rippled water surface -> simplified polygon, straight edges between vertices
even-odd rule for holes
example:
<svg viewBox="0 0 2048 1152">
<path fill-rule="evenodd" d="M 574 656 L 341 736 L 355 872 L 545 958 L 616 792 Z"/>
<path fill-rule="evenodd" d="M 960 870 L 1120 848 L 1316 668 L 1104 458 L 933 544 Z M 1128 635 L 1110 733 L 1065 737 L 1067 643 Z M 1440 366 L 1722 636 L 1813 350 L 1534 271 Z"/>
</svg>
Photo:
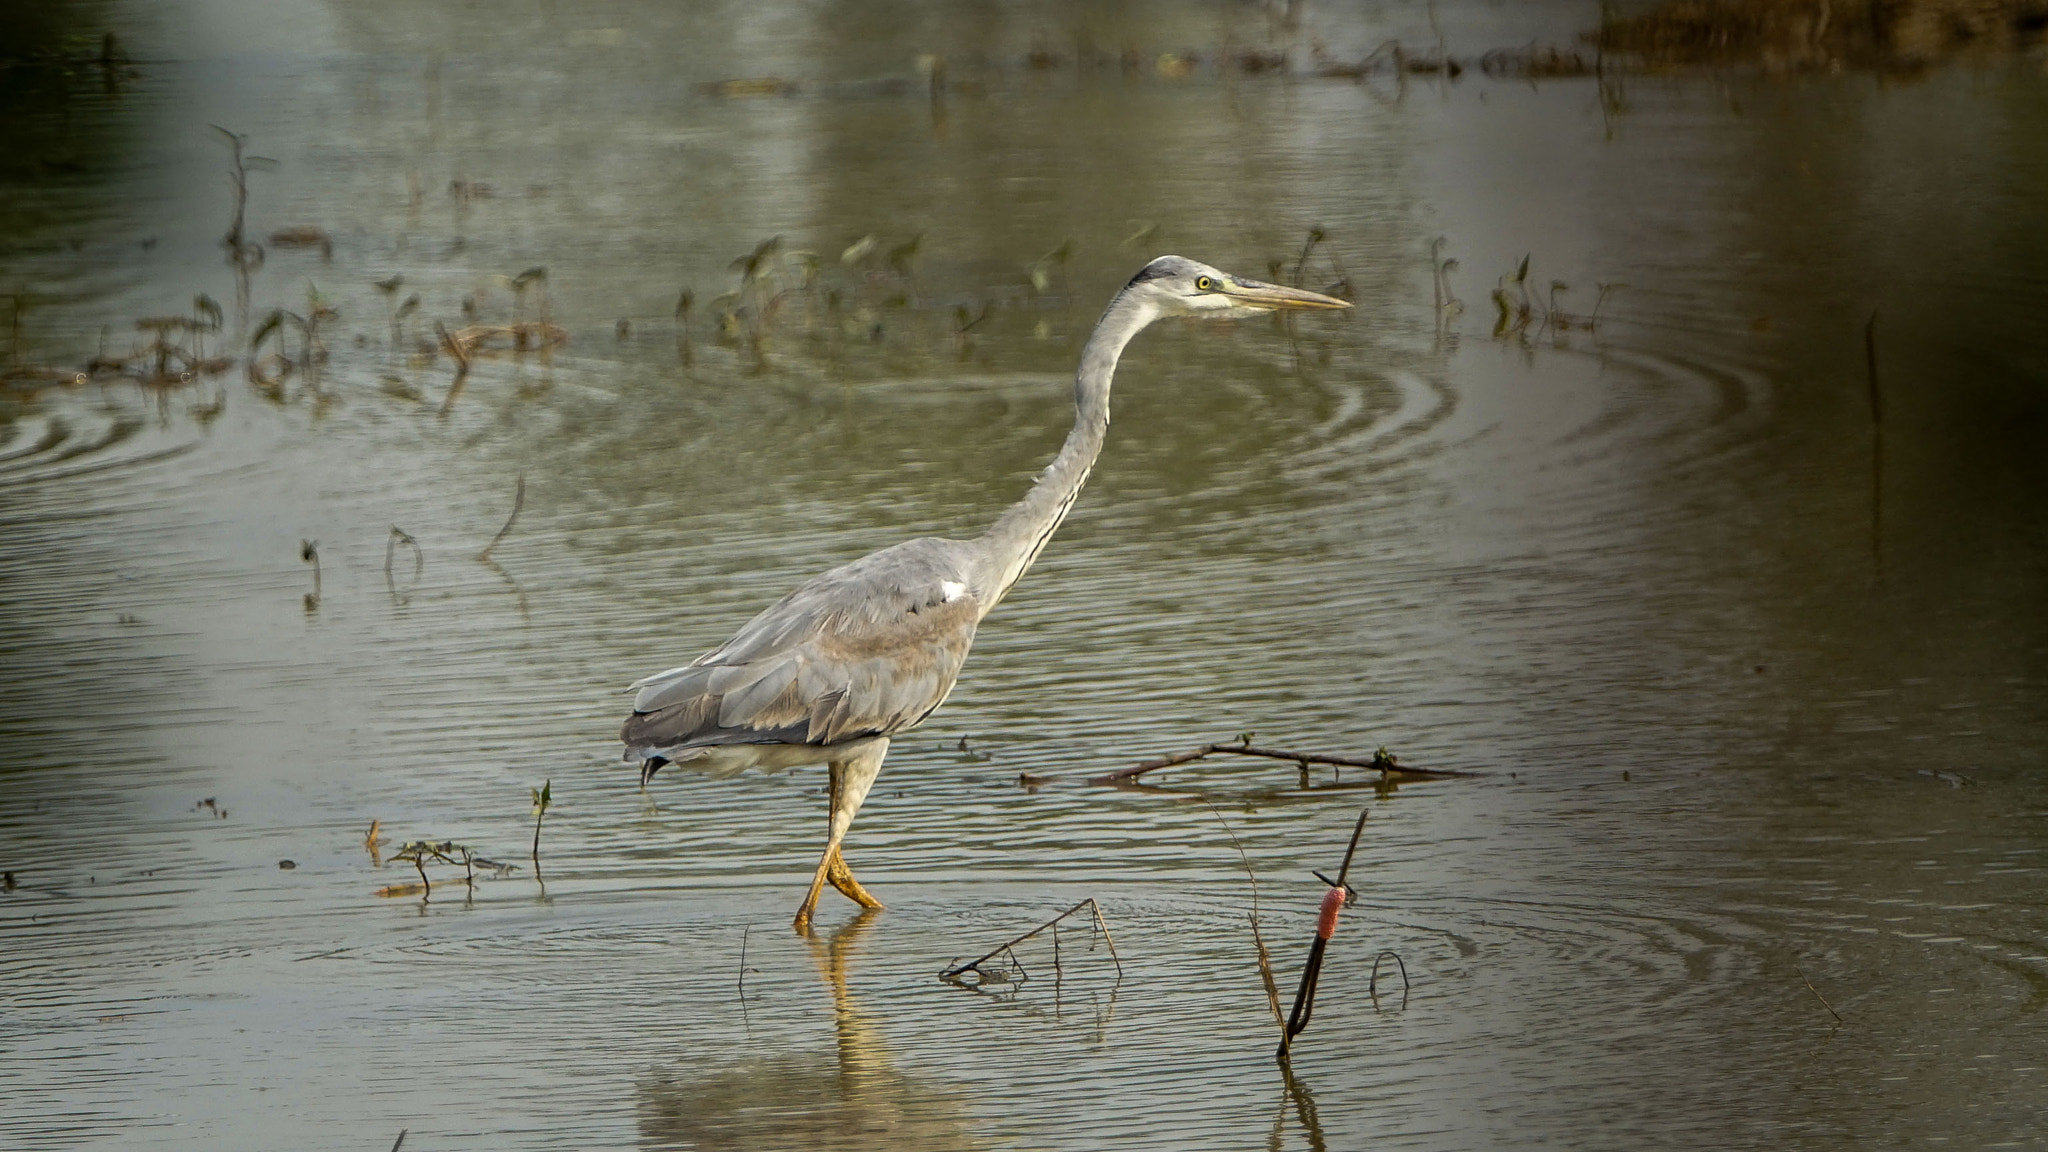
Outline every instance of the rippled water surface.
<svg viewBox="0 0 2048 1152">
<path fill-rule="evenodd" d="M 1076 6 L 219 3 L 56 5 L 29 32 L 90 56 L 111 27 L 131 63 L 9 70 L 0 193 L 0 291 L 13 296 L 0 434 L 0 1138 L 9 1147 L 389 1148 L 683 1148 L 2038 1147 L 2048 1144 L 2048 325 L 2048 85 L 2034 60 L 1979 62 L 1908 76 L 1322 79 L 1311 54 L 1354 60 L 1389 38 L 1464 53 L 1570 39 L 1599 9 L 1396 4 L 1308 5 L 1297 28 L 1255 6 Z M 666 771 L 643 796 L 614 739 L 630 679 L 692 658 L 809 573 L 909 536 L 976 532 L 1023 489 L 1066 432 L 1075 351 L 1115 287 L 1159 251 L 1354 294 L 1355 313 L 1230 326 L 1160 325 L 1126 354 L 1107 449 L 1074 518 L 981 636 L 952 701 L 893 751 L 847 852 L 888 910 L 863 918 L 829 894 L 811 939 L 787 930 L 825 832 L 821 771 L 707 781 Z M 1250 937 L 1248 865 L 1285 994 L 1293 989 L 1323 885 L 1363 804 L 1357 887 L 1286 1080 Z M 189 314 L 198 293 L 219 301 L 231 369 L 183 383 L 52 380 L 146 345 L 137 318 Z M 1118 790 L 1085 783 L 1099 772 L 1250 731 L 1267 744 L 1481 772 L 1378 789 L 1364 773 L 1212 759 Z M 328 307 L 325 365 L 263 388 L 243 353 L 267 313 Z M 962 990 L 933 977 L 1088 896 L 1099 900 L 1117 955 L 1078 920 L 1015 950 L 1028 980 Z M 458 387 L 433 330 L 537 316 L 543 289 L 559 348 L 479 357 Z M 224 257 L 230 151 L 210 123 L 247 137 L 247 237 L 266 246 L 242 303 Z M 424 899 L 397 846 L 449 838 L 521 868 L 466 888 L 446 865 Z M 1532 322 L 1497 338 L 1489 293 L 1527 256 Z M 774 236 L 773 285 L 743 286 L 733 262 Z M 1434 315 L 1431 240 L 1464 310 Z M 529 789 L 553 782 L 534 876 Z M 1285 67 L 1218 66 L 1224 53 L 1279 52 Z M 273 237 L 317 227 L 332 254 Z"/>
</svg>

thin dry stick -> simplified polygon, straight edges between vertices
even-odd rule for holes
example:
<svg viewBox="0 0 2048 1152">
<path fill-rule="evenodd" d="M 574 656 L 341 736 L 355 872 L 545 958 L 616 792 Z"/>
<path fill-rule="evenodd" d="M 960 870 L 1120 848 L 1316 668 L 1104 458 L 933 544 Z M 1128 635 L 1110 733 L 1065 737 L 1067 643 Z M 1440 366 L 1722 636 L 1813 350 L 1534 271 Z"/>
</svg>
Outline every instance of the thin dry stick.
<svg viewBox="0 0 2048 1152">
<path fill-rule="evenodd" d="M 1277 982 L 1272 966 L 1270 952 L 1262 938 L 1258 904 L 1258 892 L 1255 873 L 1241 844 L 1219 810 L 1211 803 L 1210 808 L 1238 851 L 1250 882 L 1252 894 L 1252 908 L 1249 918 L 1258 959 L 1258 968 L 1275 1023 L 1282 1031 L 1283 1043 L 1286 1038 L 1286 1019 L 1281 1012 Z"/>
<path fill-rule="evenodd" d="M 1087 902 L 1090 906 L 1094 926 L 1101 934 L 1115 966 L 1119 982 L 1123 974 L 1120 961 L 1116 953 L 1111 935 L 1098 904 L 1091 897 Z"/>
<path fill-rule="evenodd" d="M 742 948 L 739 963 L 739 972 L 737 982 L 738 993 L 743 1004 L 745 999 L 744 978 L 749 970 L 746 965 L 746 957 L 751 928 L 750 924 L 743 929 Z"/>
<path fill-rule="evenodd" d="M 443 348 L 457 364 L 456 380 L 459 382 L 468 372 L 470 365 L 469 351 L 462 342 L 448 332 L 443 323 L 437 321 L 435 326 Z"/>
<path fill-rule="evenodd" d="M 389 1152 L 399 1152 L 404 1142 L 409 1129 L 402 1129 Z"/>
<path fill-rule="evenodd" d="M 503 526 L 476 558 L 479 562 L 488 562 L 491 552 L 512 528 L 523 507 L 525 487 L 524 473 L 518 475 L 514 506 Z"/>
<path fill-rule="evenodd" d="M 1368 759 L 1258 747 L 1242 741 L 1236 743 L 1208 744 L 1186 752 L 1147 761 L 1090 779 L 1089 784 L 1114 784 L 1154 770 L 1198 760 L 1216 754 L 1224 753 L 1293 761 L 1304 767 L 1312 763 L 1367 768 L 1390 774 L 1404 774 L 1429 777 L 1454 777 L 1475 776 L 1479 773 L 1455 770 L 1419 768 L 1396 763 L 1391 756 L 1378 756 Z"/>
<path fill-rule="evenodd" d="M 940 973 L 940 979 L 953 980 L 963 973 L 972 970 L 1051 927 L 1084 907 L 1090 908 L 1096 927 L 1102 935 L 1120 979 L 1122 975 L 1121 964 L 1100 909 L 1093 898 L 1086 898 L 1045 922 L 1010 940 L 972 961 L 957 965 Z"/>
<path fill-rule="evenodd" d="M 1839 1024 L 1846 1023 L 1843 1019 L 1824 998 L 1805 975 L 1802 969 L 1795 963 L 1795 972 L 1799 974 L 1809 990 Z"/>
<path fill-rule="evenodd" d="M 1369 814 L 1369 809 L 1361 811 L 1348 845 L 1335 887 L 1349 891 L 1346 880 L 1364 824 Z"/>
</svg>

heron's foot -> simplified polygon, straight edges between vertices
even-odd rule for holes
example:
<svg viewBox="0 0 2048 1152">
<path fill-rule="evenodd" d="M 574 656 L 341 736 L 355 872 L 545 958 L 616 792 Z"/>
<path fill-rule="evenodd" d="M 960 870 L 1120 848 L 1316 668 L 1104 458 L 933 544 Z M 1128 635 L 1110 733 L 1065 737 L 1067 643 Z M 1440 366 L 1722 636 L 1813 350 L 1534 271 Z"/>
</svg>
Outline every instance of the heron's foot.
<svg viewBox="0 0 2048 1152">
<path fill-rule="evenodd" d="M 821 862 L 804 901 L 798 910 L 792 924 L 794 931 L 800 935 L 809 935 L 812 917 L 827 877 L 828 869 L 825 863 Z"/>
<path fill-rule="evenodd" d="M 865 909 L 880 909 L 885 905 L 865 890 L 855 877 L 841 856 L 835 852 L 829 860 L 825 878 L 835 889 Z"/>
</svg>

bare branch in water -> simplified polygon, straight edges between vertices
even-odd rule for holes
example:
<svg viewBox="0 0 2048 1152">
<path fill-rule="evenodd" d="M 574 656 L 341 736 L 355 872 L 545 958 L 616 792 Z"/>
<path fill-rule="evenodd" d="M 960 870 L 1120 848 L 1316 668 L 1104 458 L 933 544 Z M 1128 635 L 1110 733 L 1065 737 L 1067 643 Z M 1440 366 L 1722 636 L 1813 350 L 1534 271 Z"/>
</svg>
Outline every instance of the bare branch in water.
<svg viewBox="0 0 2048 1152">
<path fill-rule="evenodd" d="M 1088 783 L 1113 785 L 1158 769 L 1186 763 L 1223 753 L 1292 761 L 1304 769 L 1311 764 L 1366 768 L 1379 771 L 1386 775 L 1405 775 L 1430 778 L 1476 776 L 1480 773 L 1456 770 L 1419 768 L 1398 763 L 1398 758 L 1381 748 L 1369 759 L 1252 746 L 1246 737 L 1234 743 L 1206 744 L 1190 751 L 1159 758 L 1092 778 Z"/>
<path fill-rule="evenodd" d="M 1017 963 L 1012 948 L 1049 929 L 1062 920 L 1087 907 L 1091 912 L 1095 927 L 1102 935 L 1120 979 L 1122 975 L 1121 963 L 1099 907 L 1093 898 L 1087 898 L 1070 907 L 1047 921 L 1008 941 L 974 960 L 954 966 L 940 973 L 940 979 L 955 983 L 964 983 L 957 978 L 968 971 L 979 971 L 982 964 L 1001 955 L 1010 954 L 1013 963 Z"/>
</svg>

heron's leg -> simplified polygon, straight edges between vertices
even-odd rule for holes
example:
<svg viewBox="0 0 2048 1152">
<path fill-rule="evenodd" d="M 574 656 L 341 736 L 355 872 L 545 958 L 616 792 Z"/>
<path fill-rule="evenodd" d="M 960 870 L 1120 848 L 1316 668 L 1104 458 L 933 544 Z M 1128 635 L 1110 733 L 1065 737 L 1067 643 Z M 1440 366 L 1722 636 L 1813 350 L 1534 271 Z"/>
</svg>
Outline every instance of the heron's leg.
<svg viewBox="0 0 2048 1152">
<path fill-rule="evenodd" d="M 882 903 L 866 891 L 859 883 L 844 860 L 843 851 L 835 850 L 829 855 L 826 879 L 835 889 L 865 909 L 878 909 L 883 907 Z M 831 810 L 836 813 L 840 806 L 845 773 L 840 762 L 834 762 L 828 767 L 830 804 Z M 858 799 L 851 805 L 856 811 L 860 804 Z"/>
<path fill-rule="evenodd" d="M 845 835 L 879 772 L 888 748 L 888 740 L 877 737 L 846 759 L 830 763 L 830 833 L 827 845 L 807 895 L 794 920 L 795 930 L 806 933 L 818 899 L 827 881 L 866 907 L 880 907 L 861 889 L 840 856 L 840 847 Z M 845 891 L 850 885 L 859 895 Z"/>
</svg>

